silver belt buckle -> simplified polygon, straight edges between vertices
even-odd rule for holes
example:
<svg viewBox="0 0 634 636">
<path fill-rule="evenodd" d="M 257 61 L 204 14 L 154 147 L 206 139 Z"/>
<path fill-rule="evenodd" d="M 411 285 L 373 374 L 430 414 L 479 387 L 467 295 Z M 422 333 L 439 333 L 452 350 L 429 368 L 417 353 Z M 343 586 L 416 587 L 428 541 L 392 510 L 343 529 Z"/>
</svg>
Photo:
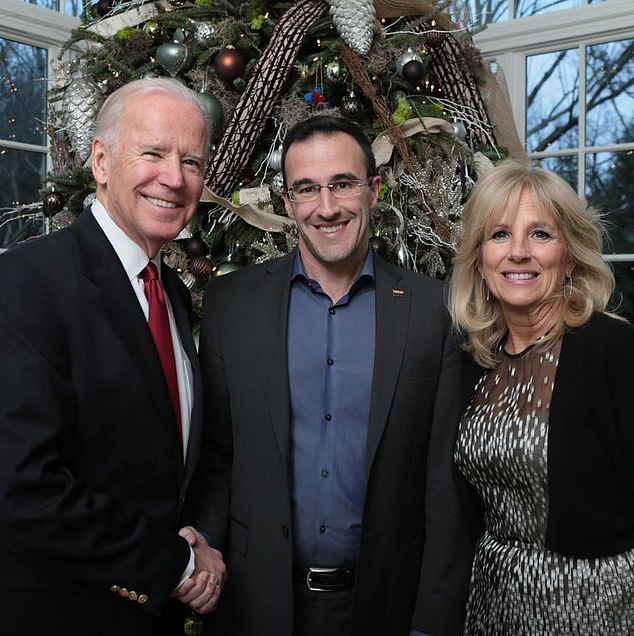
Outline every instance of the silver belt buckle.
<svg viewBox="0 0 634 636">
<path fill-rule="evenodd" d="M 306 581 L 307 586 L 308 590 L 313 591 L 322 592 L 329 591 L 319 588 L 312 587 L 311 574 L 316 573 L 330 573 L 334 572 L 338 570 L 338 568 L 329 568 L 313 567 L 309 567 L 307 572 Z"/>
</svg>

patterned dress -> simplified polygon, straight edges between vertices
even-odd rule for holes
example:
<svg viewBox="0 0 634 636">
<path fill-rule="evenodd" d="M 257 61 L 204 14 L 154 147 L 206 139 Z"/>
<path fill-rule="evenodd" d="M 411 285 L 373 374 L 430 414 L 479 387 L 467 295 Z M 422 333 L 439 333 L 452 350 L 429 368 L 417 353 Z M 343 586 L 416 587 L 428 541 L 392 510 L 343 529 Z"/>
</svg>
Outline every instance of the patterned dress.
<svg viewBox="0 0 634 636">
<path fill-rule="evenodd" d="M 548 511 L 547 468 L 548 414 L 561 345 L 561 340 L 547 352 L 532 347 L 517 355 L 504 354 L 502 365 L 487 373 L 479 382 L 473 399 L 461 423 L 455 454 L 456 464 L 485 501 L 485 533 L 479 543 L 474 561 L 465 629 L 465 635 L 508 636 L 531 635 L 634 635 L 634 550 L 610 557 L 582 559 L 563 556 L 544 548 Z"/>
</svg>

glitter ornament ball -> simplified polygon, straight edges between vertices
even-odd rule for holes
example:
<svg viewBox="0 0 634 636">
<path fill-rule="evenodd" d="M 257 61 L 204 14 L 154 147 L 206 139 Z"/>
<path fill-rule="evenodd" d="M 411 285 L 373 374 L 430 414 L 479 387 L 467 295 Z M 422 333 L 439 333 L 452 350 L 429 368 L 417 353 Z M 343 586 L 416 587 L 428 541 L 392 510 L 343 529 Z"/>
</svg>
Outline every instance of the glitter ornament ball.
<svg viewBox="0 0 634 636">
<path fill-rule="evenodd" d="M 45 194 L 42 199 L 43 211 L 46 217 L 50 218 L 64 209 L 64 197 L 58 192 L 52 191 Z"/>
</svg>

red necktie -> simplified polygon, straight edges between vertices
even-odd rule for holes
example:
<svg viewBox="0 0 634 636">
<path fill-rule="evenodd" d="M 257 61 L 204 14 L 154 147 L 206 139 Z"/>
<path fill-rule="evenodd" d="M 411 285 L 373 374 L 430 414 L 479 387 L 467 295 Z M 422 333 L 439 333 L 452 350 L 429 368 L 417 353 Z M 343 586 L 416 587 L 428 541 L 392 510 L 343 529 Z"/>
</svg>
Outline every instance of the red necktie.
<svg viewBox="0 0 634 636">
<path fill-rule="evenodd" d="M 139 275 L 144 282 L 144 291 L 148 300 L 149 308 L 148 322 L 161 362 L 174 410 L 182 443 L 182 433 L 180 403 L 175 360 L 167 307 L 162 286 L 158 276 L 156 265 L 150 261 Z"/>
</svg>

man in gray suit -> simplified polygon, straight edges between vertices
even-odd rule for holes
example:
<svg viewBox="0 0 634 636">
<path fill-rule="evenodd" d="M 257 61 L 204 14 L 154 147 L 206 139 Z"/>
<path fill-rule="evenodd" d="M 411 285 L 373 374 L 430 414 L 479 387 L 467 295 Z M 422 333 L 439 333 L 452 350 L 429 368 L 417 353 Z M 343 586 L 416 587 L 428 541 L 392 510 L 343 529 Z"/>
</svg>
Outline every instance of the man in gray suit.
<svg viewBox="0 0 634 636">
<path fill-rule="evenodd" d="M 442 283 L 385 263 L 368 248 L 369 211 L 378 203 L 380 180 L 369 143 L 359 128 L 343 119 L 318 115 L 294 127 L 285 138 L 283 156 L 286 210 L 297 225 L 300 245 L 288 256 L 211 281 L 206 294 L 200 346 L 206 409 L 206 423 L 195 492 L 196 525 L 222 547 L 230 575 L 216 614 L 210 617 L 214 636 L 337 636 L 381 634 L 392 636 L 426 633 L 437 636 L 461 634 L 474 538 L 462 485 L 451 461 L 460 407 L 460 353 L 452 336 Z"/>
</svg>

